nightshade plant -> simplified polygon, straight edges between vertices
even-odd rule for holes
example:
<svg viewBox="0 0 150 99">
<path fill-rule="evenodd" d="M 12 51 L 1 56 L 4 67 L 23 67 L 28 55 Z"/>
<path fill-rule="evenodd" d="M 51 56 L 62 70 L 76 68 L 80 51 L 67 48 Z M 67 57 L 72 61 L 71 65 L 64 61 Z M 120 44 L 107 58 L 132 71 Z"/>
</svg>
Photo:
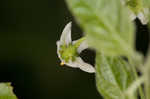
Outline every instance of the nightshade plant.
<svg viewBox="0 0 150 99">
<path fill-rule="evenodd" d="M 96 79 L 96 85 L 99 92 L 103 97 L 105 99 L 150 99 L 150 48 L 147 56 L 145 61 L 141 53 L 137 52 L 134 47 L 135 42 L 135 25 L 133 20 L 138 17 L 142 24 L 148 24 L 150 17 L 150 0 L 66 0 L 68 7 L 72 13 L 76 20 L 76 21 L 81 28 L 85 34 L 85 36 L 76 41 L 71 41 L 71 23 L 68 23 L 65 27 L 63 31 L 59 41 L 57 41 L 57 54 L 61 61 L 61 65 L 65 64 L 70 67 L 79 68 L 84 71 L 91 73 L 95 73 Z M 96 58 L 95 69 L 91 65 L 84 62 L 79 56 L 80 52 L 87 48 L 91 48 L 96 50 Z M 137 73 L 137 71 L 141 73 L 140 77 Z"/>
<path fill-rule="evenodd" d="M 150 0 L 66 0 L 68 7 L 72 13 L 76 20 L 78 24 L 84 32 L 85 36 L 76 41 L 72 41 L 71 36 L 71 22 L 66 25 L 63 31 L 59 41 L 57 41 L 57 54 L 61 61 L 61 65 L 67 64 L 65 65 L 75 68 L 79 68 L 84 71 L 90 73 L 95 73 L 96 83 L 97 88 L 99 92 L 103 97 L 105 99 L 150 99 L 150 48 L 145 61 L 143 56 L 134 49 L 135 30 L 135 26 L 133 22 L 134 19 L 137 18 L 141 21 L 142 24 L 149 24 L 150 16 Z M 96 50 L 96 59 L 95 67 L 83 61 L 79 55 L 85 48 L 91 48 Z M 9 83 L 0 83 L 0 99 L 17 99 L 16 95 L 14 95 L 13 90 Z M 141 73 L 140 77 L 137 73 L 137 71 Z"/>
</svg>

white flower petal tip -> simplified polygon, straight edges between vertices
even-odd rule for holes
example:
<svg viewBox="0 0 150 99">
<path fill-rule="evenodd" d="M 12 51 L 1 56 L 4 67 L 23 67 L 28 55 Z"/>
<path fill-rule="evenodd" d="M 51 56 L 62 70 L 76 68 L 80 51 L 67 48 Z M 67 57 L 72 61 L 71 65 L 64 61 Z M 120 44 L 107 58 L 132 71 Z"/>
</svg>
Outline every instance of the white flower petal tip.
<svg viewBox="0 0 150 99">
<path fill-rule="evenodd" d="M 79 56 L 76 61 L 79 65 L 78 66 L 80 69 L 86 72 L 91 73 L 95 73 L 95 69 L 92 65 L 85 63 Z"/>
<path fill-rule="evenodd" d="M 67 63 L 66 65 L 70 67 L 82 69 L 80 70 L 90 73 L 95 73 L 95 68 L 91 65 L 85 62 L 79 57 L 78 56 L 74 62 Z"/>
<path fill-rule="evenodd" d="M 71 41 L 71 30 L 72 22 L 69 22 L 65 27 L 62 33 L 60 40 L 61 44 L 66 44 L 69 45 L 67 44 L 71 43 L 72 39 Z"/>
<path fill-rule="evenodd" d="M 60 51 L 60 41 L 58 41 L 56 42 L 57 48 L 57 54 L 61 61 L 62 61 L 59 51 Z"/>
</svg>

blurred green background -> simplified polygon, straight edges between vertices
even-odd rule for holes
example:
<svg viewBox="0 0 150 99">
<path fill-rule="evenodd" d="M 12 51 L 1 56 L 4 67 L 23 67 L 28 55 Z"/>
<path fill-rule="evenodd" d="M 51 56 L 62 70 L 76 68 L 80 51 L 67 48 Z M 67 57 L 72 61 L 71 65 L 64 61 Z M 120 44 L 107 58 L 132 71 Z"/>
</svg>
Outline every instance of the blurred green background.
<svg viewBox="0 0 150 99">
<path fill-rule="evenodd" d="M 19 99 L 101 99 L 101 98 L 96 89 L 95 82 L 95 78 L 94 74 L 89 74 L 80 70 L 67 67 L 60 67 L 60 61 L 57 56 L 56 51 L 56 42 L 59 38 L 64 27 L 68 22 L 73 20 L 73 18 L 68 10 L 64 0 L 0 0 L 0 82 L 11 82 L 14 87 L 14 90 Z M 73 39 L 76 39 L 82 36 L 81 32 L 78 26 L 73 21 Z"/>
</svg>

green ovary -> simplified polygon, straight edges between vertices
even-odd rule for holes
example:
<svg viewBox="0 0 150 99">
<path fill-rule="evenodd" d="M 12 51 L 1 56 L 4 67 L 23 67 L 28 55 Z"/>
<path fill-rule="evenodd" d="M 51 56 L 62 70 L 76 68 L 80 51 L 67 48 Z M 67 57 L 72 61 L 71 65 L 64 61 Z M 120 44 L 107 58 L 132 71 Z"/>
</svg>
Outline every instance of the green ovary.
<svg viewBox="0 0 150 99">
<path fill-rule="evenodd" d="M 75 61 L 75 59 L 78 55 L 77 50 L 77 48 L 70 44 L 69 46 L 62 46 L 60 52 L 61 57 L 65 62 L 69 62 L 69 60 Z"/>
</svg>

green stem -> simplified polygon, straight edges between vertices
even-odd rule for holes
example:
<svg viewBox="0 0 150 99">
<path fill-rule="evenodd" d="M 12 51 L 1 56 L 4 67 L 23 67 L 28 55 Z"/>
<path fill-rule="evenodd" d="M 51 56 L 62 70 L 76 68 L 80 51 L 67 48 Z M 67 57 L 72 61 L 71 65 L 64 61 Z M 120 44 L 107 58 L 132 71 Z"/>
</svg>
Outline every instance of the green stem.
<svg viewBox="0 0 150 99">
<path fill-rule="evenodd" d="M 146 77 L 145 82 L 145 89 L 146 95 L 146 99 L 150 99 L 150 64 L 149 64 L 148 68 L 149 66 L 148 70 L 147 68 L 145 79 Z"/>
<path fill-rule="evenodd" d="M 141 87 L 141 85 L 144 81 L 144 79 L 145 81 L 144 76 L 142 76 L 140 77 L 133 82 L 128 88 L 126 92 L 126 93 L 129 98 L 130 99 L 135 99 L 135 98 L 134 94 L 139 87 L 140 85 Z"/>
<path fill-rule="evenodd" d="M 129 59 L 129 62 L 130 60 L 132 70 L 136 79 L 138 79 L 138 75 L 135 67 L 137 66 L 134 66 L 134 61 L 133 63 L 132 59 Z M 141 99 L 145 99 L 145 97 L 141 84 L 139 87 L 139 92 Z"/>
<path fill-rule="evenodd" d="M 139 87 L 139 92 L 141 99 L 145 99 L 144 93 L 141 85 Z M 133 67 L 133 71 L 136 78 L 137 79 L 138 79 L 138 75 L 135 68 L 132 66 Z"/>
<path fill-rule="evenodd" d="M 146 99 L 150 99 L 150 50 L 146 61 L 144 73 L 145 73 L 145 89 L 146 95 Z"/>
</svg>

